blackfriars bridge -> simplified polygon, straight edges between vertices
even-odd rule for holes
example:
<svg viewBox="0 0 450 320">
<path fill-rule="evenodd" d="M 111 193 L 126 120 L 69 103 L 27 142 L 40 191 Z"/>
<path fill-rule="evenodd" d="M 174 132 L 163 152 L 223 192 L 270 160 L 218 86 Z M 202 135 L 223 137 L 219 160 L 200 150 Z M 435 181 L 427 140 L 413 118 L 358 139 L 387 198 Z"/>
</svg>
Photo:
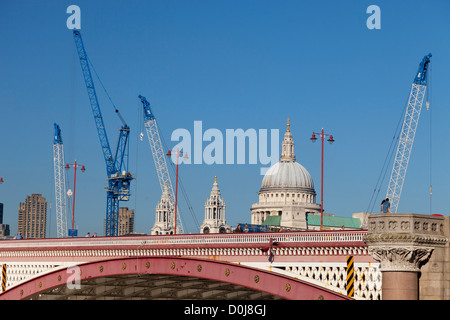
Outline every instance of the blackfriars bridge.
<svg viewBox="0 0 450 320">
<path fill-rule="evenodd" d="M 305 231 L 253 233 L 132 236 L 115 237 L 0 240 L 0 263 L 3 271 L 1 300 L 38 299 L 95 300 L 102 299 L 133 300 L 137 299 L 262 300 L 286 299 L 299 300 L 358 300 L 427 299 L 450 300 L 450 252 L 449 245 L 450 225 L 448 215 L 394 214 L 373 214 L 369 216 L 366 230 Z M 348 262 L 352 261 L 351 270 Z M 350 279 L 349 270 L 353 271 Z"/>
</svg>

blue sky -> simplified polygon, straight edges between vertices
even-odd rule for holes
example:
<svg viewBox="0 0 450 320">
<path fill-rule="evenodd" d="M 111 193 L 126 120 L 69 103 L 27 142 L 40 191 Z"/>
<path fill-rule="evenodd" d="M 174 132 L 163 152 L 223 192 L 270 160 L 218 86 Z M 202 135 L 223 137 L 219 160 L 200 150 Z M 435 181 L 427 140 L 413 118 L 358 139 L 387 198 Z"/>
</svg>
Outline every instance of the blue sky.
<svg viewBox="0 0 450 320">
<path fill-rule="evenodd" d="M 17 214 L 19 205 L 29 194 L 40 193 L 54 204 L 52 149 L 54 121 L 61 126 L 67 163 L 76 160 L 86 166 L 86 172 L 77 176 L 76 202 L 76 223 L 81 234 L 96 232 L 102 234 L 105 215 L 105 167 L 71 31 L 66 28 L 67 7 L 73 3 L 81 7 L 81 27 L 87 52 L 115 104 L 131 128 L 130 171 L 137 177 L 132 186 L 132 199 L 123 205 L 136 210 L 136 231 L 148 233 L 154 222 L 154 209 L 161 195 L 151 152 L 146 136 L 140 142 L 139 135 L 143 131 L 138 94 L 145 95 L 151 103 L 166 143 L 171 147 L 177 143 L 169 141 L 173 131 L 181 127 L 193 133 L 194 121 L 202 121 L 203 129 L 216 128 L 225 133 L 226 129 L 280 129 L 280 141 L 285 130 L 286 119 L 290 116 L 297 160 L 311 173 L 320 200 L 320 145 L 311 143 L 309 139 L 313 131 L 323 130 L 334 135 L 336 143 L 325 146 L 325 211 L 345 217 L 367 209 L 419 63 L 425 54 L 432 53 L 431 112 L 423 108 L 398 212 L 431 213 L 449 214 L 450 173 L 447 169 L 450 149 L 447 126 L 450 115 L 449 100 L 450 44 L 447 40 L 450 29 L 450 1 L 382 1 L 378 0 L 316 1 L 136 1 L 8 1 L 0 2 L 0 30 L 2 42 L 0 53 L 0 107 L 2 124 L 0 128 L 0 175 L 5 181 L 0 187 L 0 201 L 4 203 L 4 223 L 10 224 L 12 233 L 17 232 Z M 198 222 L 204 221 L 204 205 L 216 175 L 227 205 L 226 218 L 230 225 L 250 221 L 250 207 L 257 199 L 262 177 L 259 173 L 261 165 L 192 165 L 180 165 L 180 176 Z M 97 81 L 96 86 L 110 143 L 114 146 L 120 123 Z M 381 8 L 381 30 L 368 30 L 366 8 L 373 3 Z M 180 198 L 184 229 L 188 232 L 199 232 L 184 199 Z M 50 236 L 56 236 L 55 208 L 50 213 Z M 385 194 L 390 173 L 390 166 L 374 208 Z M 430 181 L 434 187 L 431 202 L 429 193 Z"/>
</svg>

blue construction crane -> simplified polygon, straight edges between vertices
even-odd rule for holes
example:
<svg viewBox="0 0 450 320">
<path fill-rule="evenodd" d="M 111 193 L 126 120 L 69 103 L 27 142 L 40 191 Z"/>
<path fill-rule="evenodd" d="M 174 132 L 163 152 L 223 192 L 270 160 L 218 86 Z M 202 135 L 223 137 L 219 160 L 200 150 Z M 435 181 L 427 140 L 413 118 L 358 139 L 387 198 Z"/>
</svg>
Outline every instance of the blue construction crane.
<svg viewBox="0 0 450 320">
<path fill-rule="evenodd" d="M 165 157 L 164 149 L 163 148 L 156 119 L 151 109 L 150 104 L 144 96 L 140 95 L 138 96 L 142 103 L 144 112 L 144 124 L 146 129 L 158 176 L 162 193 L 167 185 L 172 201 L 175 201 L 175 196 Z M 184 232 L 177 204 L 178 215 L 176 217 L 176 224 L 175 221 L 175 207 L 169 208 L 169 221 L 167 221 L 168 229 L 164 231 L 180 234 Z"/>
<path fill-rule="evenodd" d="M 398 208 L 403 186 L 415 136 L 416 131 L 427 86 L 427 73 L 432 55 L 430 53 L 422 59 L 413 81 L 409 97 L 403 124 L 401 131 L 394 163 L 388 188 L 386 197 L 390 199 L 391 203 L 391 212 L 396 213 Z"/>
<path fill-rule="evenodd" d="M 119 133 L 118 143 L 114 155 L 112 154 L 105 128 L 89 65 L 89 61 L 83 43 L 80 30 L 74 29 L 73 33 L 84 79 L 100 142 L 106 164 L 108 186 L 106 187 L 107 195 L 105 234 L 107 236 L 118 236 L 118 223 L 119 201 L 125 201 L 129 200 L 130 192 L 130 184 L 133 179 L 128 170 L 128 138 L 130 130 L 118 110 L 114 107 L 116 112 L 122 123 Z"/>
<path fill-rule="evenodd" d="M 65 163 L 64 158 L 64 148 L 61 134 L 61 130 L 58 124 L 54 123 L 55 133 L 54 132 L 53 152 L 54 168 L 55 190 L 56 209 L 57 229 L 57 237 L 59 238 L 68 237 L 67 216 L 67 201 L 66 184 L 64 168 Z"/>
</svg>

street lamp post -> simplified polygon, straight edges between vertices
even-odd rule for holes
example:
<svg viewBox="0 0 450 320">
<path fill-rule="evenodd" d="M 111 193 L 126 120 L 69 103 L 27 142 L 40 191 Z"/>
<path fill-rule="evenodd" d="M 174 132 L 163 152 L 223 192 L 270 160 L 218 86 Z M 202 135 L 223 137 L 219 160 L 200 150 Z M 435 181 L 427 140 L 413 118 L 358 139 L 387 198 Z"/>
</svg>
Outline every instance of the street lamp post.
<svg viewBox="0 0 450 320">
<path fill-rule="evenodd" d="M 183 155 L 183 151 L 179 151 L 179 148 L 177 148 L 176 155 L 177 155 L 176 170 L 176 181 L 175 200 L 174 219 L 175 219 L 174 224 L 174 234 L 178 233 L 177 232 L 177 201 L 178 181 L 178 174 L 179 156 L 182 155 Z M 167 156 L 171 157 L 172 156 L 172 152 L 169 150 L 167 154 Z M 186 152 L 184 152 L 184 159 L 188 159 L 188 156 Z"/>
<path fill-rule="evenodd" d="M 77 168 L 80 167 L 81 167 L 81 171 L 83 172 L 86 170 L 84 165 L 77 164 L 77 161 L 75 160 L 74 164 L 66 164 L 65 168 L 66 170 L 70 169 L 70 165 L 74 167 L 74 187 L 73 194 L 72 219 L 72 230 L 74 230 L 74 220 L 75 202 L 75 196 L 76 180 L 76 176 Z"/>
<path fill-rule="evenodd" d="M 323 179 L 324 173 L 323 175 L 324 169 L 324 137 L 327 136 L 330 138 L 327 141 L 331 144 L 335 141 L 332 135 L 326 134 L 324 132 L 323 127 L 320 133 L 313 132 L 312 137 L 310 138 L 313 143 L 317 140 L 316 134 L 320 135 L 321 141 L 321 221 L 320 230 L 323 230 Z"/>
</svg>

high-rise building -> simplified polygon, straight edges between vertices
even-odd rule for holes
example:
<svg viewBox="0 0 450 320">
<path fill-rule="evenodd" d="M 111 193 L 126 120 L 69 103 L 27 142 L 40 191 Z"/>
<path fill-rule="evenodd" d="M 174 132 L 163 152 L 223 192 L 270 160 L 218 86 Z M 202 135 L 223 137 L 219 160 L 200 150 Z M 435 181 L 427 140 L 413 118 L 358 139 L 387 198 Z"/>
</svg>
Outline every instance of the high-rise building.
<svg viewBox="0 0 450 320">
<path fill-rule="evenodd" d="M 118 219 L 118 226 L 117 235 L 119 236 L 134 233 L 134 210 L 130 210 L 126 207 L 121 207 L 119 208 Z M 106 219 L 104 219 L 104 235 L 106 235 Z"/>
<path fill-rule="evenodd" d="M 10 235 L 10 231 L 9 226 L 8 224 L 3 224 L 3 203 L 0 203 L 0 237 L 6 237 Z"/>
<path fill-rule="evenodd" d="M 118 235 L 125 235 L 134 233 L 134 210 L 130 210 L 126 207 L 120 207 L 119 210 L 119 224 Z"/>
<path fill-rule="evenodd" d="M 31 196 L 27 196 L 25 202 L 19 204 L 18 221 L 18 232 L 21 232 L 23 238 L 46 238 L 47 206 L 46 198 L 39 194 L 32 194 Z"/>
</svg>

